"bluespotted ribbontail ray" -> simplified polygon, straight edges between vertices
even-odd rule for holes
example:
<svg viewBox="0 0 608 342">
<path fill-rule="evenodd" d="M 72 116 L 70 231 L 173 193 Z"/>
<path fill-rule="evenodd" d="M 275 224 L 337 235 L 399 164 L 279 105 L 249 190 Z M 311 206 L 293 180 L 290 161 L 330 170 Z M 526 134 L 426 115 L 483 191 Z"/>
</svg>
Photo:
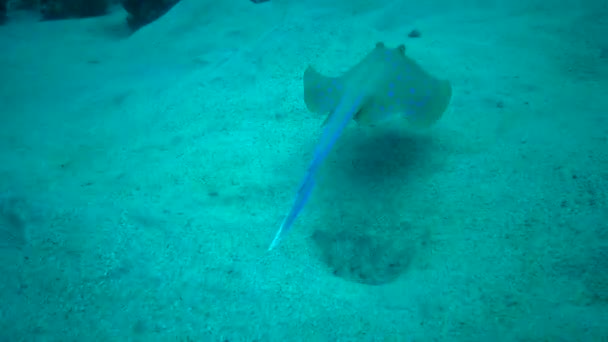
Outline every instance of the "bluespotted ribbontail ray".
<svg viewBox="0 0 608 342">
<path fill-rule="evenodd" d="M 361 61 L 341 76 L 333 78 L 323 76 L 309 66 L 304 73 L 304 98 L 308 109 L 313 112 L 330 114 L 326 120 L 320 140 L 316 146 L 313 158 L 301 183 L 292 208 L 282 223 L 268 250 L 273 250 L 290 230 L 297 217 L 309 199 L 315 184 L 315 177 L 318 170 L 348 123 L 353 119 L 359 123 L 371 125 L 399 116 L 409 125 L 419 127 L 428 127 L 440 119 L 451 99 L 452 89 L 449 81 L 436 78 L 425 71 L 413 60 L 405 55 L 405 45 L 400 45 L 394 49 L 387 48 L 383 43 L 379 42 L 374 49 Z"/>
</svg>

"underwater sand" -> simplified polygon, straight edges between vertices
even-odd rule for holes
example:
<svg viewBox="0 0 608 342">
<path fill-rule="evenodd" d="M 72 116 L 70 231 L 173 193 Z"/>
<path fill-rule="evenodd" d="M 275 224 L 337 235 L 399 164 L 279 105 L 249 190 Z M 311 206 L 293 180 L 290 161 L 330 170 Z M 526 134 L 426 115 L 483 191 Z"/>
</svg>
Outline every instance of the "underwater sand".
<svg viewBox="0 0 608 342">
<path fill-rule="evenodd" d="M 401 1 L 307 2 L 272 1 L 256 5 L 244 0 L 214 1 L 183 0 L 164 17 L 129 37 L 120 8 L 104 18 L 40 23 L 26 13 L 18 13 L 0 32 L 0 341 L 603 341 L 608 339 L 608 71 L 607 10 L 600 5 L 508 7 L 440 6 L 438 0 L 422 7 Z M 356 63 L 380 41 L 392 47 L 405 43 L 408 55 L 432 73 L 450 80 L 455 94 L 446 115 L 428 132 L 409 132 L 394 126 L 374 128 L 349 126 L 322 169 L 317 189 L 288 237 L 270 254 L 266 250 L 291 203 L 326 118 L 305 110 L 301 76 L 309 63 L 324 74 L 336 76 Z M 421 31 L 421 38 L 407 38 L 412 28 Z"/>
</svg>

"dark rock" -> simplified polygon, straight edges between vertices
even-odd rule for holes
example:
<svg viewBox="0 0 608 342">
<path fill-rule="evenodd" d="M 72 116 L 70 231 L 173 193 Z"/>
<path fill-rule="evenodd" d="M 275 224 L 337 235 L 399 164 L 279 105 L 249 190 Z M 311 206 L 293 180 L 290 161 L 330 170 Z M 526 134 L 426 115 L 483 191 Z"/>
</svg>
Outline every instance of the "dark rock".
<svg viewBox="0 0 608 342">
<path fill-rule="evenodd" d="M 10 5 L 11 9 L 24 10 L 38 10 L 39 6 L 39 0 L 13 0 Z"/>
<path fill-rule="evenodd" d="M 158 19 L 172 8 L 180 0 L 121 0 L 121 4 L 128 13 L 127 22 L 129 26 L 132 30 L 136 30 Z"/>
<path fill-rule="evenodd" d="M 101 16 L 107 13 L 110 4 L 110 0 L 40 0 L 40 11 L 44 20 L 52 20 L 72 18 L 80 18 Z"/>
<path fill-rule="evenodd" d="M 415 29 L 413 29 L 408 35 L 408 37 L 413 38 L 417 38 L 421 37 L 421 32 L 419 30 Z"/>
<path fill-rule="evenodd" d="M 8 0 L 0 0 L 0 24 L 2 24 L 6 21 L 7 15 Z"/>
</svg>

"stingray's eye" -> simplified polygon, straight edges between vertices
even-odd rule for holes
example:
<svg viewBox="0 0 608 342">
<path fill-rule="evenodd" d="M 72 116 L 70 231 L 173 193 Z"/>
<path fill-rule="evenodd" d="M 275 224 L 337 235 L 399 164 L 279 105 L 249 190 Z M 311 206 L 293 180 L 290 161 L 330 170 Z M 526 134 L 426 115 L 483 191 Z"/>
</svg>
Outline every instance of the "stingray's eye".
<svg viewBox="0 0 608 342">
<path fill-rule="evenodd" d="M 404 44 L 402 44 L 398 46 L 397 49 L 402 55 L 404 55 L 406 48 Z"/>
</svg>

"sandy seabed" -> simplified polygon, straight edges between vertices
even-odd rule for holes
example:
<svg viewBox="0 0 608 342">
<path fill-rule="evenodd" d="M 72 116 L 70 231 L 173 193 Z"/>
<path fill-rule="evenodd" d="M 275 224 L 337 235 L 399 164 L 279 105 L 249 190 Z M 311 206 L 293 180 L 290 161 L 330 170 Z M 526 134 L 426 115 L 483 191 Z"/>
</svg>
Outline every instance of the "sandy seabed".
<svg viewBox="0 0 608 342">
<path fill-rule="evenodd" d="M 401 0 L 387 1 L 272 1 L 256 5 L 244 0 L 183 0 L 164 17 L 130 35 L 121 8 L 102 18 L 40 22 L 27 13 L 16 12 L 0 30 L 0 269 L 0 341 L 608 341 L 608 75 L 608 8 L 574 1 L 569 5 L 475 6 L 475 0 L 457 6 L 434 0 L 421 7 Z M 328 75 L 338 75 L 359 61 L 380 40 L 389 46 L 406 45 L 408 55 L 434 74 L 450 80 L 455 91 L 449 110 L 429 132 L 411 132 L 394 125 L 366 128 L 353 123 L 342 136 L 322 170 L 316 191 L 287 239 L 270 254 L 266 250 L 292 200 L 318 138 L 324 117 L 308 112 L 302 98 L 302 73 L 309 63 Z M 419 38 L 407 37 L 413 28 L 422 32 Z"/>
</svg>

